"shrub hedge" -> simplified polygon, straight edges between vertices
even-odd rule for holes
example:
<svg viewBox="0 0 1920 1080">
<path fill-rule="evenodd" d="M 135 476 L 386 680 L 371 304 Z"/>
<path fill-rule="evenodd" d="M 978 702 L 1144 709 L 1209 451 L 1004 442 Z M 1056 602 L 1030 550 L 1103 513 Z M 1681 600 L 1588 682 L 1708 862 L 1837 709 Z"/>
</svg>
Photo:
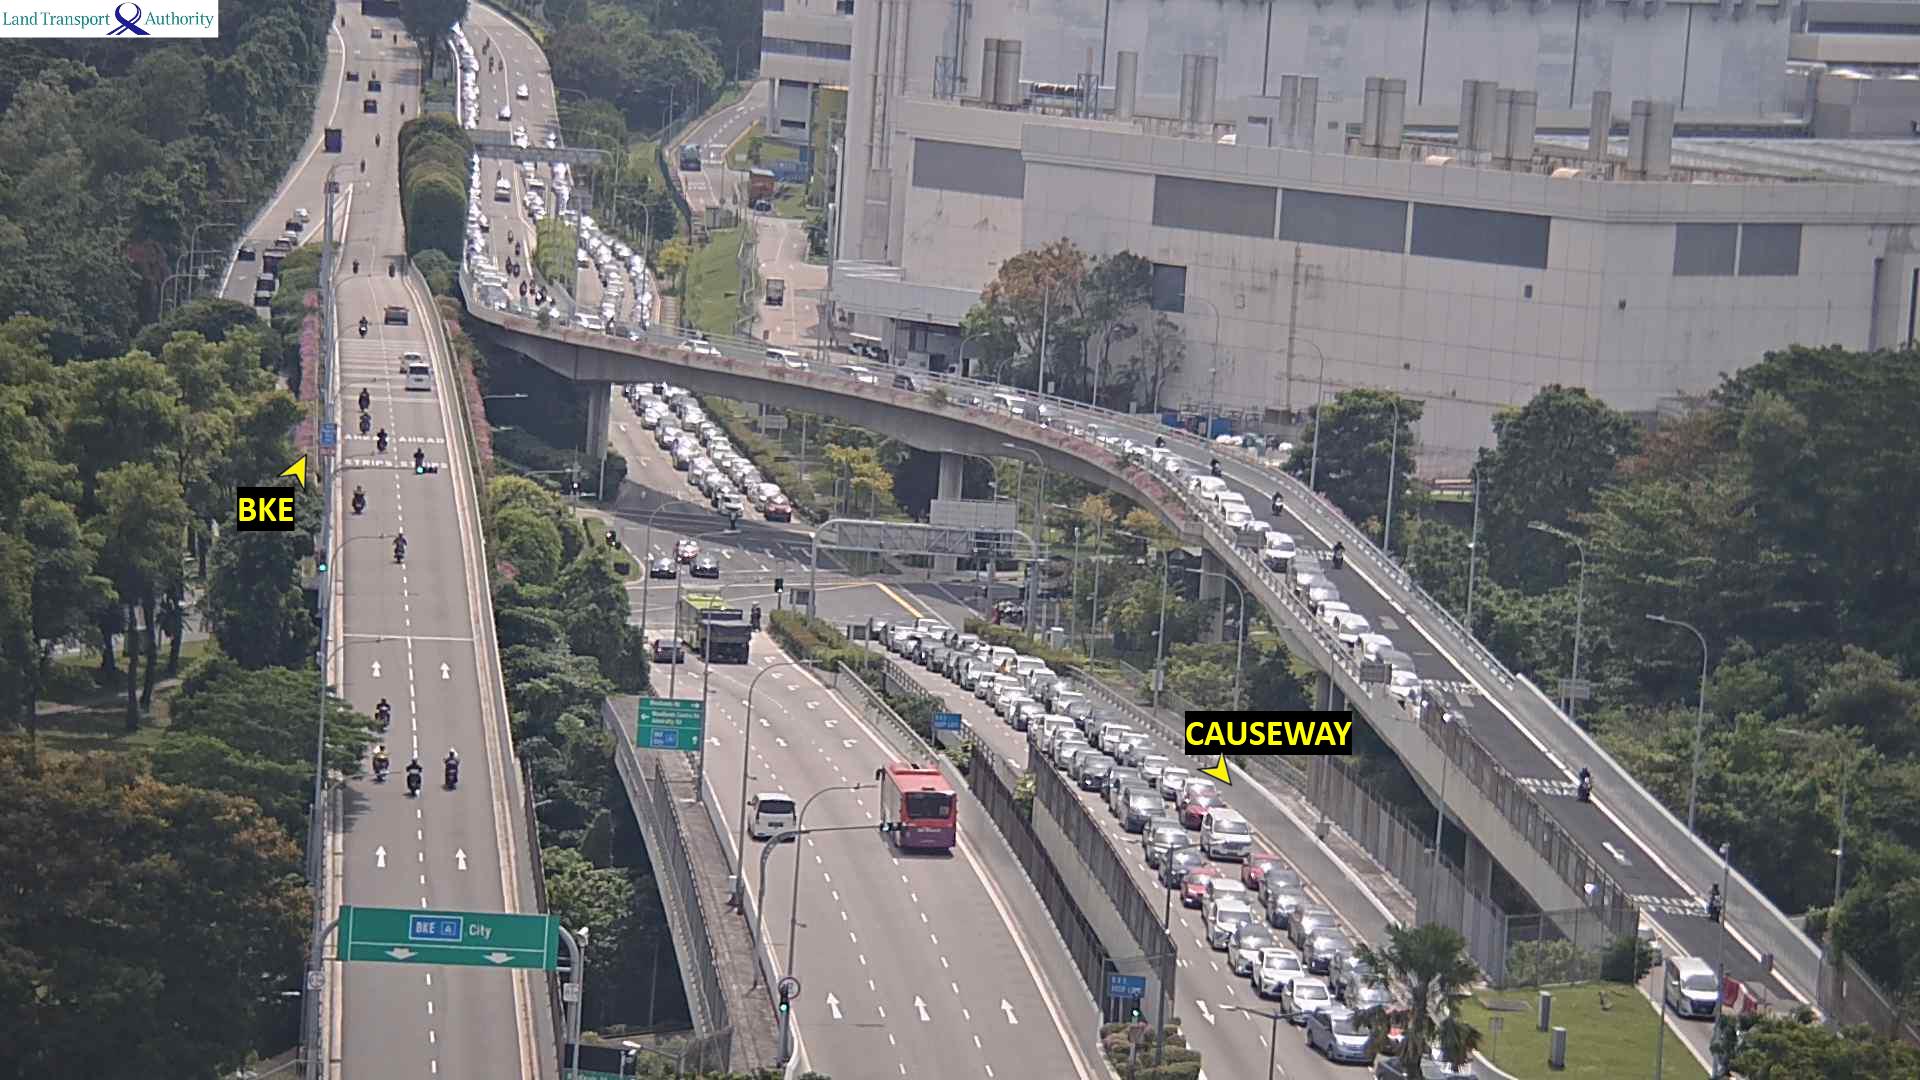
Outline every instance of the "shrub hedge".
<svg viewBox="0 0 1920 1080">
<path fill-rule="evenodd" d="M 404 123 L 399 136 L 400 191 L 407 253 L 412 257 L 428 251 L 438 251 L 457 263 L 463 255 L 470 162 L 473 154 L 473 143 L 455 119 L 445 114 L 429 114 Z"/>
</svg>

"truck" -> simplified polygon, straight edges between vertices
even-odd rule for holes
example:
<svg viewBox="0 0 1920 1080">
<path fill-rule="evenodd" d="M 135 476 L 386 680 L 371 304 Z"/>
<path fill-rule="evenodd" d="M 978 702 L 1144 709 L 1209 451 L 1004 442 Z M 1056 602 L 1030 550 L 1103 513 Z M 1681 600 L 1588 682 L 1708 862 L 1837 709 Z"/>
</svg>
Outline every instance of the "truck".
<svg viewBox="0 0 1920 1080">
<path fill-rule="evenodd" d="M 685 593 L 682 597 L 679 617 L 683 639 L 694 653 L 716 663 L 732 663 L 745 664 L 749 662 L 752 631 L 743 611 L 731 605 L 718 595 L 706 593 Z"/>
<path fill-rule="evenodd" d="M 767 306 L 783 306 L 786 283 L 784 279 L 776 278 L 768 278 L 765 282 L 765 302 Z"/>
</svg>

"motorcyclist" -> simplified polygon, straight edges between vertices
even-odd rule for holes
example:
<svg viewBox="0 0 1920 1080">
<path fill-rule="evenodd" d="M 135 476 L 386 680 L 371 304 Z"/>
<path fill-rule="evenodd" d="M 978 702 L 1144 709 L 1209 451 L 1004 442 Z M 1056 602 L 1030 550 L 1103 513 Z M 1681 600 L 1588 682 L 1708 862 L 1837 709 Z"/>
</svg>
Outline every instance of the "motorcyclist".
<svg viewBox="0 0 1920 1080">
<path fill-rule="evenodd" d="M 414 463 L 416 470 L 423 467 L 425 460 L 424 449 L 417 448 L 414 454 Z"/>
<path fill-rule="evenodd" d="M 1590 801 L 1592 789 L 1592 778 L 1590 770 L 1584 766 L 1579 770 L 1577 785 L 1577 798 L 1584 803 Z"/>
<path fill-rule="evenodd" d="M 1717 923 L 1721 921 L 1723 904 L 1719 886 L 1716 884 L 1711 887 L 1706 903 L 1707 918 L 1711 921 Z"/>
<path fill-rule="evenodd" d="M 357 274 L 360 265 L 358 260 L 353 260 L 351 264 L 352 273 Z"/>
<path fill-rule="evenodd" d="M 1216 457 L 1211 459 L 1210 464 L 1210 472 L 1213 477 L 1218 478 L 1221 476 L 1221 464 L 1218 458 Z"/>
<path fill-rule="evenodd" d="M 396 267 L 390 263 L 389 268 L 389 274 L 390 278 L 395 277 L 396 275 Z"/>
<path fill-rule="evenodd" d="M 384 428 L 381 428 L 376 435 L 377 451 L 384 454 L 388 447 L 388 435 Z"/>
<path fill-rule="evenodd" d="M 377 148 L 380 144 L 380 135 L 376 134 L 374 138 L 374 143 Z"/>
<path fill-rule="evenodd" d="M 1276 491 L 1271 498 L 1271 509 L 1273 513 L 1278 514 L 1282 512 L 1283 506 L 1283 497 L 1281 492 Z"/>
<path fill-rule="evenodd" d="M 415 756 L 406 767 L 406 783 L 410 794 L 417 794 L 422 785 L 423 767 Z"/>
<path fill-rule="evenodd" d="M 363 412 L 367 411 L 370 407 L 371 398 L 369 389 L 363 387 L 359 393 L 358 402 L 359 407 Z"/>
<path fill-rule="evenodd" d="M 762 611 L 760 606 L 756 604 L 751 608 L 751 627 L 755 630 L 761 629 L 762 621 Z"/>
<path fill-rule="evenodd" d="M 394 544 L 394 553 L 396 562 L 403 562 L 405 555 L 407 542 L 403 532 L 395 537 Z"/>
<path fill-rule="evenodd" d="M 446 787 L 451 788 L 457 786 L 460 762 L 456 751 L 450 748 L 444 761 Z"/>
<path fill-rule="evenodd" d="M 358 328 L 360 336 L 364 338 L 368 333 L 370 326 L 369 320 L 363 316 L 359 321 Z"/>
<path fill-rule="evenodd" d="M 375 747 L 372 756 L 372 767 L 377 782 L 384 782 L 386 776 L 390 769 L 390 760 L 386 748 L 382 744 Z"/>
<path fill-rule="evenodd" d="M 369 433 L 371 429 L 371 418 L 369 413 L 362 411 L 359 420 L 359 431 L 361 435 L 365 435 Z"/>
<path fill-rule="evenodd" d="M 354 513 L 358 514 L 364 511 L 366 503 L 366 497 L 362 486 L 356 485 L 352 499 L 352 505 Z"/>
<path fill-rule="evenodd" d="M 363 158 L 360 162 L 360 171 L 364 173 L 366 168 L 366 164 Z"/>
<path fill-rule="evenodd" d="M 391 707 L 386 699 L 382 698 L 377 704 L 375 710 L 375 718 L 381 723 L 383 727 L 390 723 L 391 717 Z"/>
<path fill-rule="evenodd" d="M 1344 542 L 1336 541 L 1332 550 L 1332 566 L 1338 569 L 1344 565 Z"/>
<path fill-rule="evenodd" d="M 1166 440 L 1163 434 L 1155 437 L 1155 447 L 1164 449 L 1166 445 Z"/>
</svg>

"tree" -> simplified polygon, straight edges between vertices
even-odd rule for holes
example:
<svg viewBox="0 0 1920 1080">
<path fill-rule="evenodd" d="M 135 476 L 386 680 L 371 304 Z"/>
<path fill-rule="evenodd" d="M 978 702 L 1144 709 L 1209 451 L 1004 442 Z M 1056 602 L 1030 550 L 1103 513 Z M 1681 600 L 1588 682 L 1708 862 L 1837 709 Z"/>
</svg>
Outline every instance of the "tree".
<svg viewBox="0 0 1920 1080">
<path fill-rule="evenodd" d="M 1157 412 L 1160 408 L 1160 396 L 1166 384 L 1181 368 L 1186 356 L 1184 335 L 1180 327 L 1164 314 L 1156 312 L 1134 356 L 1129 375 L 1131 383 L 1131 402 Z"/>
<path fill-rule="evenodd" d="M 1639 450 L 1639 430 L 1630 418 L 1589 395 L 1586 390 L 1553 385 L 1540 390 L 1525 407 L 1500 411 L 1494 418 L 1495 446 L 1481 451 L 1474 471 L 1481 486 L 1482 528 L 1489 550 L 1488 567 L 1502 582 L 1536 591 L 1567 583 L 1565 542 L 1528 529 L 1533 520 L 1568 529 L 1577 516 L 1591 511 L 1598 494 L 1612 479 L 1619 460 Z"/>
<path fill-rule="evenodd" d="M 181 571 L 181 545 L 190 517 L 176 479 L 149 464 L 125 464 L 99 475 L 98 496 L 103 510 L 98 520 L 104 540 L 100 562 L 104 575 L 112 581 L 123 612 L 127 640 L 126 713 L 128 731 L 138 730 L 141 708 L 150 704 L 155 672 L 153 655 L 157 648 L 155 622 L 157 598 L 173 588 Z M 136 609 L 144 618 L 144 642 L 149 664 L 143 693 L 137 693 Z"/>
<path fill-rule="evenodd" d="M 1422 416 L 1422 404 L 1386 390 L 1360 389 L 1341 392 L 1333 401 L 1316 407 L 1325 412 L 1308 428 L 1287 463 L 1288 470 L 1303 479 L 1315 471 L 1317 488 L 1352 520 L 1377 537 L 1383 534 L 1390 488 L 1394 493 L 1394 511 L 1397 517 L 1409 510 L 1408 498 L 1416 451 L 1412 430 Z M 1314 451 L 1316 438 L 1320 444 L 1316 463 Z"/>
<path fill-rule="evenodd" d="M 1467 954 L 1465 940 L 1458 932 L 1441 924 L 1428 924 L 1410 928 L 1396 924 L 1388 927 L 1388 940 L 1383 946 L 1357 945 L 1354 956 L 1371 970 L 1370 984 L 1390 988 L 1401 1005 L 1381 1005 L 1362 1010 L 1357 1019 L 1383 1039 L 1389 1029 L 1398 1025 L 1404 1034 L 1398 1058 L 1410 1075 L 1420 1075 L 1421 1063 L 1437 1045 L 1446 1061 L 1457 1067 L 1466 1063 L 1480 1044 L 1480 1032 L 1457 1016 L 1457 1004 L 1468 996 L 1481 974 Z"/>
<path fill-rule="evenodd" d="M 1065 383 L 1084 365 L 1084 334 L 1077 315 L 1085 307 L 1081 291 L 1090 270 L 1088 257 L 1069 240 L 1062 238 L 1038 248 L 1022 251 L 1004 261 L 963 324 L 963 334 L 980 337 L 983 349 L 973 355 L 984 357 L 988 378 L 1018 385 L 1037 385 L 1038 359 L 1044 333 L 1048 350 L 1048 375 Z"/>
<path fill-rule="evenodd" d="M 15 570 L 26 575 L 25 605 L 14 610 L 29 614 L 24 627 L 30 637 L 32 658 L 16 657 L 21 683 L 20 714 L 32 732 L 39 693 L 49 677 L 54 647 L 78 640 L 100 608 L 113 602 L 112 584 L 94 571 L 99 552 L 98 538 L 84 531 L 72 507 L 43 495 L 35 495 L 24 501 L 18 519 L 16 556 L 31 560 Z M 9 632 L 9 642 L 18 645 L 19 626 Z"/>
<path fill-rule="evenodd" d="M 562 552 L 560 529 L 548 514 L 525 505 L 514 505 L 497 510 L 491 518 L 490 546 L 496 560 L 512 567 L 516 577 L 540 583 L 551 583 L 558 573 Z"/>
<path fill-rule="evenodd" d="M 1121 251 L 1095 261 L 1086 279 L 1085 304 L 1082 320 L 1094 370 L 1089 385 L 1088 401 L 1098 406 L 1108 388 L 1112 370 L 1111 361 L 1113 347 L 1140 334 L 1140 317 L 1154 317 L 1147 309 L 1152 293 L 1152 262 L 1126 251 Z"/>
<path fill-rule="evenodd" d="M 35 883 L 32 890 L 0 889 L 0 1053 L 16 1072 L 45 1075 L 200 1075 L 232 1073 L 257 1046 L 271 1040 L 281 991 L 298 988 L 310 915 L 299 847 L 245 799 L 159 782 L 121 755 L 50 755 L 34 760 L 18 741 L 0 744 L 0 880 Z"/>
<path fill-rule="evenodd" d="M 1836 1030 L 1799 1018 L 1763 1017 L 1745 1031 L 1730 1066 L 1736 1074 L 1754 1080 L 1920 1080 L 1920 1051 L 1883 1037 L 1865 1026 Z"/>
<path fill-rule="evenodd" d="M 454 26 L 465 21 L 469 10 L 469 0 L 400 0 L 400 18 L 416 48 L 420 53 L 424 76 L 429 80 L 433 76 L 438 46 Z"/>
</svg>

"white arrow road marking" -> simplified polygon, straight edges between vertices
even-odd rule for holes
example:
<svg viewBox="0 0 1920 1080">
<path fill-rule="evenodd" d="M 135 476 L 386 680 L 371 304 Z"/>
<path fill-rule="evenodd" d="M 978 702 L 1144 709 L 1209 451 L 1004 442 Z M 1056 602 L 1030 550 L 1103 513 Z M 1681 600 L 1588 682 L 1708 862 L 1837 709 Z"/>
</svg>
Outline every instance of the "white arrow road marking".
<svg viewBox="0 0 1920 1080">
<path fill-rule="evenodd" d="M 457 850 L 455 856 L 458 870 L 463 872 L 467 870 L 467 857 L 463 849 Z"/>
<path fill-rule="evenodd" d="M 381 664 L 376 660 L 371 663 L 371 674 L 373 678 L 381 678 Z"/>
<path fill-rule="evenodd" d="M 826 1002 L 831 1010 L 832 1018 L 836 1020 L 843 1019 L 840 1003 L 836 996 L 830 992 L 826 997 Z"/>
<path fill-rule="evenodd" d="M 445 680 L 450 679 L 450 671 L 448 663 L 443 662 L 440 666 L 441 679 Z"/>
<path fill-rule="evenodd" d="M 511 954 L 500 952 L 485 954 L 484 958 L 495 964 L 503 964 L 512 959 Z"/>
<path fill-rule="evenodd" d="M 824 725 L 830 730 L 836 728 L 839 720 L 833 719 L 828 719 L 824 721 Z"/>
<path fill-rule="evenodd" d="M 1212 1026 L 1216 1021 L 1205 1000 L 1195 999 L 1198 1007 L 1204 1019 Z"/>
<path fill-rule="evenodd" d="M 716 737 L 709 737 L 707 742 L 711 745 L 716 746 L 720 745 L 720 740 Z"/>
<path fill-rule="evenodd" d="M 786 748 L 788 745 L 787 741 L 781 737 L 776 737 L 776 744 L 782 748 Z"/>
<path fill-rule="evenodd" d="M 757 719 L 761 727 L 770 727 L 770 724 L 766 717 L 762 716 L 757 718 Z"/>
<path fill-rule="evenodd" d="M 1016 1025 L 1019 1023 L 1015 1015 L 1013 1007 L 1004 997 L 1000 1004 L 1000 1007 L 1004 1014 L 1009 1024 Z"/>
<path fill-rule="evenodd" d="M 1603 841 L 1602 845 L 1615 860 L 1622 865 L 1626 865 L 1628 860 L 1626 854 L 1619 848 L 1610 842 Z"/>
<path fill-rule="evenodd" d="M 920 996 L 916 995 L 913 1004 L 918 1013 L 919 1018 L 921 1022 L 928 1022 L 930 1019 L 926 1004 Z"/>
<path fill-rule="evenodd" d="M 820 703 L 817 701 L 810 701 L 806 703 L 806 708 L 811 711 L 816 710 L 820 707 Z"/>
<path fill-rule="evenodd" d="M 842 739 L 841 742 L 844 749 L 850 749 L 857 744 L 858 740 L 852 739 Z"/>
<path fill-rule="evenodd" d="M 375 854 L 376 858 L 376 868 L 384 868 L 386 864 L 386 852 L 383 845 L 376 848 Z"/>
<path fill-rule="evenodd" d="M 789 692 L 795 693 L 799 692 L 800 688 L 798 685 L 789 685 L 787 688 Z"/>
<path fill-rule="evenodd" d="M 387 951 L 388 955 L 395 960 L 402 961 L 406 960 L 416 955 L 414 951 L 403 947 L 391 949 Z"/>
</svg>

